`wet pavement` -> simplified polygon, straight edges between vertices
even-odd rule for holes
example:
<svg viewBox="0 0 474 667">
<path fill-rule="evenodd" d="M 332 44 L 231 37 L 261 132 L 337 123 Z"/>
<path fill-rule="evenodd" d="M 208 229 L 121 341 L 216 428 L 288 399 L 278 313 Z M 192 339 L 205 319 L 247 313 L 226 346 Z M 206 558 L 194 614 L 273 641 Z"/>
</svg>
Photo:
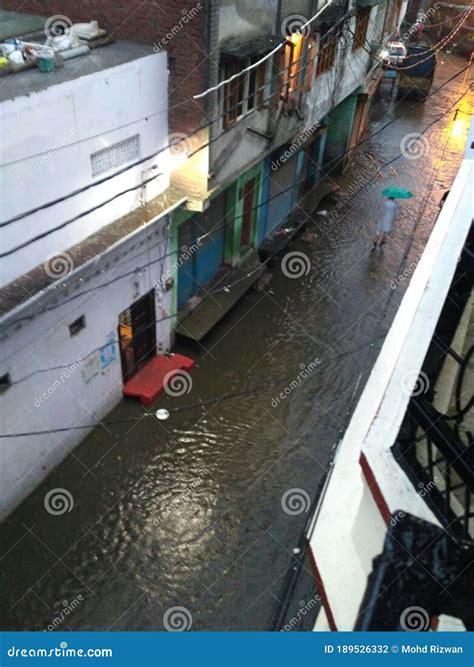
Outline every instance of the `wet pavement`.
<svg viewBox="0 0 474 667">
<path fill-rule="evenodd" d="M 179 348 L 197 359 L 190 392 L 178 398 L 159 399 L 158 407 L 179 408 L 166 423 L 149 418 L 125 427 L 98 427 L 1 526 L 2 558 L 0 606 L 0 628 L 41 630 L 60 617 L 59 630 L 163 630 L 165 612 L 175 606 L 184 607 L 175 618 L 197 630 L 269 630 L 296 544 L 306 521 L 309 499 L 313 499 L 336 442 L 342 434 L 416 264 L 436 219 L 439 201 L 458 169 L 470 116 L 461 112 L 453 122 L 454 109 L 429 129 L 417 148 L 419 156 L 402 157 L 385 170 L 381 165 L 399 155 L 402 138 L 421 131 L 440 116 L 467 89 L 462 75 L 429 101 L 409 111 L 414 102 L 376 101 L 369 129 L 372 133 L 406 109 L 408 113 L 359 148 L 347 175 L 335 178 L 342 191 L 339 203 L 329 208 L 329 216 L 315 218 L 315 236 L 308 242 L 297 240 L 286 251 L 302 253 L 304 275 L 288 278 L 279 260 L 271 270 L 272 280 L 262 292 L 251 291 L 211 333 L 200 351 Z M 417 197 L 402 204 L 395 234 L 383 250 L 370 251 L 382 199 L 381 189 L 392 184 L 411 189 Z M 43 500 L 50 488 L 65 488 L 74 496 L 74 510 L 59 517 L 46 513 Z M 433 90 L 467 62 L 451 55 L 439 64 Z M 125 400 L 110 414 L 109 419 L 142 414 L 142 408 L 135 402 Z M 305 572 L 296 594 L 301 603 L 313 597 L 312 578 Z M 260 391 L 232 398 L 225 395 L 258 386 Z M 185 408 L 189 404 L 219 396 L 223 398 L 200 407 Z M 465 97 L 458 107 L 472 113 L 472 99 Z"/>
</svg>

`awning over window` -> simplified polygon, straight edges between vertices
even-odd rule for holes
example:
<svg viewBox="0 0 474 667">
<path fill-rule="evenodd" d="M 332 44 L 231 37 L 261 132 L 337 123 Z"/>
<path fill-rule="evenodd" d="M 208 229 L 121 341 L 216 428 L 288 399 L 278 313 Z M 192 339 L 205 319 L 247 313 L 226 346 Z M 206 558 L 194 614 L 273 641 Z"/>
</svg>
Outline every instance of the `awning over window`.
<svg viewBox="0 0 474 667">
<path fill-rule="evenodd" d="M 336 0 L 321 14 L 311 25 L 312 29 L 321 32 L 326 32 L 337 25 L 342 25 L 345 21 L 356 13 L 355 9 L 351 8 L 347 0 Z"/>
<path fill-rule="evenodd" d="M 362 8 L 360 9 L 366 8 L 370 8 L 380 4 L 381 0 L 356 0 L 356 4 L 357 8 Z"/>
<path fill-rule="evenodd" d="M 327 28 L 339 21 L 346 12 L 346 3 L 343 3 L 336 1 L 326 8 L 311 24 L 311 29 L 318 30 L 322 28 Z"/>
<path fill-rule="evenodd" d="M 259 37 L 249 42 L 241 44 L 232 44 L 224 45 L 221 49 L 221 55 L 224 57 L 244 59 L 254 55 L 259 55 L 271 50 L 282 42 L 282 37 L 272 36 Z"/>
</svg>

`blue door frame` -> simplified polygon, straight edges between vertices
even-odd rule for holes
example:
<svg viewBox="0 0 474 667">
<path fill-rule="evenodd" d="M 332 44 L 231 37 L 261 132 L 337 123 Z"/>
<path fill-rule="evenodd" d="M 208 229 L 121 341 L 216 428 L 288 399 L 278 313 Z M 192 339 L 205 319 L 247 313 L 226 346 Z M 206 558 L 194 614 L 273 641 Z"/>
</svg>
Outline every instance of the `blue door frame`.
<svg viewBox="0 0 474 667">
<path fill-rule="evenodd" d="M 223 225 L 219 225 L 215 232 L 205 238 L 198 247 L 197 243 L 199 238 L 205 233 L 196 220 L 191 216 L 178 228 L 178 285 L 177 304 L 179 310 L 196 293 L 200 290 L 202 286 L 209 282 L 223 263 L 224 251 L 225 229 Z M 179 257 L 188 254 L 187 260 L 181 262 Z"/>
</svg>

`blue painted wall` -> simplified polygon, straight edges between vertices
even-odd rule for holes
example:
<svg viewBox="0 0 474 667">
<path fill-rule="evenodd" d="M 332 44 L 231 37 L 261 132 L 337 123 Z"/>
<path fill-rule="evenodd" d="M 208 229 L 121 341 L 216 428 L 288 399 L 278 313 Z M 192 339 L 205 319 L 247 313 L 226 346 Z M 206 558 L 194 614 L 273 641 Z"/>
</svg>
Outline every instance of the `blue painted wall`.
<svg viewBox="0 0 474 667">
<path fill-rule="evenodd" d="M 216 231 L 204 239 L 198 249 L 189 253 L 191 257 L 180 264 L 178 270 L 178 287 L 177 304 L 179 309 L 204 285 L 209 282 L 223 263 L 224 253 L 225 228 L 220 220 L 216 219 L 215 223 Z M 178 231 L 178 261 L 182 254 L 181 245 L 191 248 L 206 231 L 199 222 L 199 216 L 192 216 L 181 225 Z"/>
<path fill-rule="evenodd" d="M 258 218 L 257 237 L 257 244 L 261 243 L 264 239 L 266 235 L 266 230 L 268 214 L 268 209 L 269 205 L 268 200 L 270 196 L 271 174 L 271 165 L 272 161 L 269 155 L 264 161 L 262 178 L 261 193 L 260 201 L 262 202 L 262 206 L 260 206 Z"/>
<path fill-rule="evenodd" d="M 282 223 L 289 214 L 293 206 L 295 199 L 295 194 L 296 168 L 298 159 L 295 155 L 286 161 L 278 165 L 276 169 L 270 169 L 270 175 L 271 183 L 269 195 L 271 199 L 268 204 L 266 228 L 266 234 L 269 235 L 278 225 Z M 272 164 L 276 164 L 273 160 Z M 290 186 L 293 186 L 290 190 Z"/>
</svg>

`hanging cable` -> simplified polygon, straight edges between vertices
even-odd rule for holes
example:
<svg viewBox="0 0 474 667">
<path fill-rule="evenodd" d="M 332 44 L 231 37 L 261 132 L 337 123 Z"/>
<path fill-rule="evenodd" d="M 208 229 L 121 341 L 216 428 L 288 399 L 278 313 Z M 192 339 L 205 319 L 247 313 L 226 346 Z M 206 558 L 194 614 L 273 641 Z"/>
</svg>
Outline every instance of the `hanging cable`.
<svg viewBox="0 0 474 667">
<path fill-rule="evenodd" d="M 33 214 L 67 200 L 84 192 L 91 188 L 106 182 L 147 161 L 154 159 L 163 152 L 173 147 L 175 143 L 169 143 L 153 154 L 134 162 L 113 173 L 68 194 L 29 210 L 0 223 L 0 227 L 5 227 Z M 136 185 L 119 192 L 99 204 L 32 238 L 3 253 L 0 253 L 0 258 L 6 257 L 51 234 L 56 232 L 105 206 L 120 197 L 136 190 L 164 175 L 161 171 Z M 189 139 L 197 133 L 209 127 L 232 110 L 228 109 L 209 122 L 194 129 L 185 139 Z M 189 155 L 188 159 L 208 146 L 234 127 L 223 129 L 221 134 L 203 145 Z M 264 89 L 268 83 L 279 78 L 284 70 L 279 70 L 276 76 L 262 84 L 258 90 Z M 458 27 L 449 35 L 448 40 L 456 32 L 472 10 L 471 8 Z M 253 113 L 259 110 L 258 106 L 246 115 L 247 119 Z M 320 12 L 301 28 L 302 30 L 318 16 Z M 264 103 L 274 97 L 273 93 L 261 103 Z M 237 77 L 247 70 L 243 70 L 229 79 Z M 239 100 L 233 107 L 237 108 L 241 103 Z M 244 101 L 257 92 L 247 95 Z M 294 78 L 298 76 L 299 72 L 289 77 Z M 409 69 L 414 66 L 410 66 L 399 70 Z M 353 32 L 348 28 L 349 32 L 354 36 Z M 287 43 L 283 42 L 279 48 Z M 267 55 L 262 61 L 271 55 Z M 223 81 L 219 86 L 227 82 Z M 256 62 L 252 67 L 257 66 Z M 415 66 L 421 63 L 416 63 Z"/>
<path fill-rule="evenodd" d="M 260 394 L 270 387 L 278 386 L 294 378 L 296 374 L 292 373 L 273 381 L 269 381 L 240 390 L 222 395 L 215 396 L 189 404 L 168 409 L 168 413 L 176 413 L 201 407 L 214 403 L 221 403 L 227 400 L 257 393 Z M 5 434 L 0 434 L 0 438 L 27 437 L 34 435 L 42 435 L 79 430 L 90 429 L 100 426 L 111 426 L 119 424 L 139 421 L 145 417 L 156 417 L 155 412 L 145 412 L 140 415 L 119 419 L 106 421 L 102 420 L 92 424 L 68 427 L 64 427 L 39 431 L 34 431 Z M 378 336 L 358 346 L 354 349 L 346 351 L 334 357 L 331 361 L 336 361 L 358 352 L 368 346 L 371 346 L 385 334 L 380 332 Z M 175 372 L 179 373 L 179 369 Z"/>
<path fill-rule="evenodd" d="M 230 83 L 244 74 L 249 72 L 256 68 L 276 53 L 287 44 L 287 40 L 285 40 L 258 61 L 243 69 L 239 72 L 211 87 L 205 91 L 193 96 L 193 99 L 199 99 L 205 97 L 210 93 L 218 90 L 222 87 Z M 326 8 L 332 4 L 332 0 L 329 0 L 318 12 L 299 28 L 300 33 L 307 27 L 326 10 Z"/>
<path fill-rule="evenodd" d="M 451 32 L 451 33 L 444 37 L 436 44 L 424 51 L 412 55 L 417 57 L 429 54 L 424 60 L 419 60 L 411 65 L 404 66 L 400 66 L 393 64 L 389 66 L 396 71 L 401 72 L 407 71 L 422 64 L 441 51 L 460 29 L 474 8 L 472 8 L 465 12 L 464 16 L 457 25 Z M 381 63 L 385 63 L 384 59 L 374 53 L 371 45 L 367 42 L 369 48 L 362 46 L 364 50 Z M 348 30 L 354 38 L 356 34 L 348 27 Z"/>
<path fill-rule="evenodd" d="M 38 373 L 48 372 L 72 367 L 77 364 L 81 363 L 92 354 L 111 344 L 118 344 L 121 342 L 118 340 L 109 341 L 95 348 L 89 352 L 83 357 L 69 363 L 46 369 L 39 369 L 12 382 L 10 386 L 18 384 Z M 265 261 L 260 263 L 252 270 L 244 276 L 231 283 L 227 283 L 221 287 L 208 291 L 208 294 L 215 294 L 219 292 L 229 290 L 234 286 L 249 277 L 268 263 L 274 257 L 271 254 Z M 469 92 L 467 90 L 463 95 L 453 102 L 449 109 L 431 122 L 423 131 L 419 133 L 420 138 L 431 127 L 447 115 L 456 104 Z M 165 320 L 177 317 L 179 313 L 177 312 L 164 317 L 160 318 L 143 327 L 146 329 L 156 325 L 156 324 Z M 350 197 L 349 202 L 357 196 L 367 187 L 368 183 L 365 183 Z M 403 156 L 401 152 L 399 155 L 385 163 L 381 164 L 381 168 L 385 168 Z M 198 302 L 182 319 L 189 317 L 192 313 L 200 304 Z"/>
<path fill-rule="evenodd" d="M 159 172 L 144 180 L 139 183 L 115 194 L 106 200 L 77 215 L 46 231 L 5 252 L 0 254 L 0 258 L 6 257 L 60 230 L 86 216 L 91 214 L 124 195 L 137 190 L 165 174 L 163 172 Z M 0 223 L 0 227 L 7 226 L 39 211 L 43 210 L 84 192 L 111 179 L 148 160 L 153 159 L 175 144 L 168 144 L 156 153 L 133 163 L 112 174 L 68 194 L 23 213 Z M 202 145 L 185 158 L 189 159 L 218 140 L 224 135 L 235 127 L 231 126 L 225 129 L 218 135 Z M 190 138 L 197 132 L 208 127 L 230 112 L 234 108 L 240 107 L 241 101 L 237 101 L 232 109 L 227 109 L 209 122 L 209 123 L 194 130 L 186 139 Z M 268 82 L 264 83 L 258 89 L 243 99 L 247 100 L 265 88 Z M 260 110 L 261 104 L 245 115 L 246 119 L 252 114 Z M 275 98 L 275 94 L 271 93 L 266 99 L 262 100 L 262 104 Z M 280 70 L 271 81 L 278 80 L 284 70 Z M 289 80 L 299 76 L 299 71 L 289 76 Z"/>
<path fill-rule="evenodd" d="M 0 330 L 3 328 L 8 328 L 21 322 L 62 306 L 86 294 L 105 287 L 119 279 L 132 275 L 138 270 L 142 270 L 160 261 L 163 257 L 160 257 L 149 264 L 145 264 L 130 271 L 124 274 L 117 276 L 110 281 L 102 284 L 73 296 L 49 307 L 34 312 L 34 313 L 17 318 L 10 322 L 0 325 Z M 348 153 L 353 151 L 361 145 L 378 135 L 406 114 L 410 112 L 424 101 L 419 100 L 396 116 L 380 128 L 363 138 L 351 148 L 346 150 L 342 155 L 330 161 L 327 166 L 331 166 L 334 162 L 336 167 Z M 256 210 L 273 200 L 291 190 L 297 185 L 303 182 L 304 178 L 302 180 L 292 185 L 253 207 L 251 211 Z M 462 74 L 470 65 L 466 65 L 448 79 L 438 88 L 427 96 L 429 99 L 437 94 L 453 80 Z M 229 223 L 226 221 L 221 225 L 212 229 L 211 231 L 199 237 L 199 241 L 214 234 L 221 229 L 226 227 Z M 176 252 L 170 252 L 167 256 L 172 256 Z M 463 95 L 456 103 L 466 95 L 467 91 Z M 402 154 L 400 154 L 396 159 L 400 158 Z M 355 193 L 354 198 L 360 192 Z M 360 191 L 366 187 L 365 184 Z"/>
<path fill-rule="evenodd" d="M 0 222 L 0 228 L 14 223 L 37 212 L 48 208 L 87 191 L 92 188 L 102 184 L 130 170 L 137 166 L 155 158 L 162 153 L 167 150 L 174 147 L 176 143 L 168 143 L 156 152 L 123 167 L 117 171 L 94 181 L 76 190 L 24 212 L 4 221 Z M 242 100 L 238 101 L 232 106 L 208 121 L 206 124 L 202 124 L 193 129 L 186 137 L 183 142 L 192 138 L 194 135 L 211 126 L 241 105 L 241 103 L 256 95 L 263 90 L 270 84 L 279 80 L 281 76 L 289 68 L 285 68 L 277 71 L 275 75 L 270 78 L 264 80 L 262 84 L 252 93 L 247 94 Z M 245 115 L 246 118 L 260 110 L 260 104 Z M 271 93 L 266 99 L 262 100 L 262 104 L 275 98 L 275 94 Z M 235 125 L 225 129 L 219 136 L 222 136 L 233 129 Z M 232 91 L 222 99 L 221 104 L 232 96 Z M 294 74 L 289 76 L 289 80 L 299 77 L 299 71 Z M 153 180 L 164 174 L 160 173 L 153 176 Z M 206 143 L 199 150 L 205 148 L 210 144 Z M 302 59 L 301 55 L 295 63 Z M 142 186 L 141 182 L 136 189 Z M 125 194 L 126 191 L 117 195 Z M 213 140 L 218 140 L 218 136 Z"/>
<path fill-rule="evenodd" d="M 118 420 L 110 422 L 100 422 L 97 424 L 67 428 L 55 429 L 47 431 L 40 431 L 15 434 L 6 434 L 0 435 L 1 438 L 5 438 L 35 435 L 41 435 L 49 433 L 62 432 L 71 430 L 93 428 L 97 425 L 112 425 L 118 423 L 123 423 L 129 421 L 136 421 L 140 419 L 144 416 L 151 416 L 155 413 L 146 413 L 138 417 L 131 418 L 124 420 Z M 30 377 L 36 373 L 54 370 L 58 370 L 62 368 L 71 368 L 76 363 L 80 363 L 81 360 L 75 362 L 50 369 L 41 369 L 12 383 L 12 384 L 16 384 Z M 412 232 L 411 238 L 413 243 L 414 234 L 422 214 L 425 209 L 429 192 L 428 192 L 423 200 L 419 215 Z M 206 402 L 200 401 L 201 402 L 187 406 L 181 408 L 182 409 L 189 409 L 193 407 L 201 406 L 206 404 Z M 425 128 L 424 132 L 435 123 L 442 119 L 450 110 L 450 109 L 437 119 L 434 120 L 430 125 Z M 242 395 L 248 393 L 248 389 L 234 394 L 226 395 L 230 398 Z M 379 325 L 383 319 L 393 294 L 390 294 L 384 313 L 379 321 Z M 335 359 L 341 358 L 346 355 L 360 350 L 362 348 L 358 348 L 352 352 L 347 352 L 337 356 Z M 216 402 L 216 400 L 224 400 L 226 396 L 211 399 L 207 402 Z M 370 343 L 371 344 L 382 336 L 379 332 L 377 335 Z M 403 263 L 408 255 L 408 249 L 404 254 L 401 266 L 402 267 Z M 395 159 L 399 159 L 400 156 L 397 157 L 385 164 L 391 164 Z M 170 412 L 180 411 L 180 408 L 176 408 L 171 410 Z M 446 151 L 447 139 L 443 150 Z M 103 345 L 95 349 L 101 349 L 105 346 Z M 453 106 L 460 100 L 458 100 L 451 106 Z M 106 345 L 112 344 L 110 341 Z M 367 346 L 367 343 L 362 346 L 361 347 Z M 397 274 L 400 275 L 400 269 Z M 87 356 L 93 353 L 91 352 Z"/>
</svg>

